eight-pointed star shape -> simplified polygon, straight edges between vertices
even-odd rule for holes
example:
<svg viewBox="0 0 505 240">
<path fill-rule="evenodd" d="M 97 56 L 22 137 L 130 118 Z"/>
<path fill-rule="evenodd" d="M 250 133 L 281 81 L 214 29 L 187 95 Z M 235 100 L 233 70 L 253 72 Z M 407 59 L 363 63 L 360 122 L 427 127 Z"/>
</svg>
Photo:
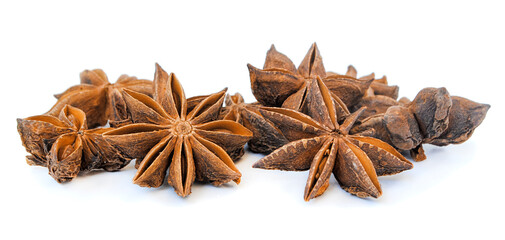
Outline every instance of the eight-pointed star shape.
<svg viewBox="0 0 505 240">
<path fill-rule="evenodd" d="M 104 169 L 108 171 L 115 171 L 120 169 L 127 165 L 131 160 L 119 153 L 117 149 L 105 141 L 101 134 L 111 129 L 109 128 L 87 129 L 86 116 L 82 110 L 66 105 L 61 110 L 58 117 L 47 115 L 39 115 L 17 120 L 18 124 L 18 129 L 22 142 L 26 149 L 31 155 L 27 156 L 27 163 L 31 165 L 35 165 L 47 167 L 51 176 L 58 182 L 66 182 L 70 181 L 78 175 L 78 173 L 88 171 L 95 169 Z"/>
<path fill-rule="evenodd" d="M 313 91 L 308 91 L 306 100 L 313 110 L 308 116 L 294 110 L 279 108 L 262 108 L 260 111 L 265 118 L 272 122 L 283 132 L 288 132 L 292 135 L 302 134 L 311 136 L 292 141 L 256 162 L 253 167 L 258 168 L 298 171 L 310 169 L 309 177 L 305 189 L 304 199 L 307 201 L 324 193 L 329 184 L 329 180 L 332 172 L 343 189 L 360 197 L 379 197 L 382 192 L 377 176 L 395 174 L 412 168 L 412 164 L 391 146 L 384 142 L 374 138 L 355 135 L 350 135 L 349 131 L 363 110 L 356 111 L 347 117 L 343 121 L 339 122 L 337 106 L 330 96 L 329 90 L 319 77 L 310 83 Z"/>
<path fill-rule="evenodd" d="M 143 94 L 128 90 L 123 92 L 129 116 L 135 123 L 124 126 L 104 134 L 106 139 L 121 149 L 126 155 L 139 159 L 143 159 L 133 180 L 135 184 L 146 187 L 158 187 L 162 185 L 168 170 L 168 182 L 174 189 L 177 194 L 184 197 L 191 193 L 191 187 L 194 181 L 207 182 L 217 186 L 232 181 L 239 183 L 241 175 L 228 154 L 224 149 L 236 149 L 243 146 L 252 136 L 251 132 L 241 125 L 235 122 L 227 120 L 216 120 L 220 111 L 225 95 L 225 90 L 208 96 L 201 100 L 191 111 L 187 113 L 187 100 L 181 85 L 173 73 L 169 75 L 157 64 L 154 80 L 154 100 Z"/>
</svg>

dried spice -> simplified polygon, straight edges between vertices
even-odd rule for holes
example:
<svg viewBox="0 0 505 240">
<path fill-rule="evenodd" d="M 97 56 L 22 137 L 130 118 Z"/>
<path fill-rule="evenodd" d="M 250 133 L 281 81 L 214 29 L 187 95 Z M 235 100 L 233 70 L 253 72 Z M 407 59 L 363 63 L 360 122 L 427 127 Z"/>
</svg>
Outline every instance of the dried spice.
<svg viewBox="0 0 505 240">
<path fill-rule="evenodd" d="M 224 119 L 236 120 L 237 121 L 253 132 L 253 137 L 248 143 L 252 152 L 269 153 L 293 140 L 298 140 L 299 136 L 293 136 L 287 132 L 280 131 L 273 123 L 262 116 L 258 108 L 259 104 L 244 104 L 242 96 L 238 94 L 231 96 L 229 101 L 227 101 L 227 106 L 222 114 Z M 338 97 L 330 93 L 332 99 L 338 111 L 338 121 L 342 120 L 350 114 L 345 105 Z M 305 100 L 300 107 L 300 112 L 312 113 L 315 103 L 309 100 Z M 313 80 L 305 88 L 307 93 L 320 90 Z"/>
<path fill-rule="evenodd" d="M 379 95 L 371 95 L 363 97 L 358 104 L 354 105 L 351 111 L 355 111 L 358 109 L 365 107 L 365 109 L 359 120 L 362 120 L 371 116 L 379 114 L 384 113 L 391 107 L 400 105 L 400 103 L 392 98 L 387 96 Z"/>
<path fill-rule="evenodd" d="M 384 142 L 375 138 L 352 135 L 348 133 L 362 112 L 362 110 L 357 111 L 346 117 L 342 122 L 338 122 L 339 112 L 335 103 L 331 97 L 329 91 L 320 78 L 310 83 L 313 90 L 317 87 L 319 91 L 307 91 L 306 104 L 311 106 L 312 111 L 307 115 L 293 110 L 280 108 L 260 108 L 261 114 L 283 132 L 287 133 L 294 139 L 301 139 L 292 141 L 263 158 L 252 166 L 256 168 L 298 171 L 310 169 L 309 176 L 305 189 L 304 199 L 307 201 L 324 193 L 328 186 L 331 173 L 333 173 L 342 188 L 352 194 L 362 197 L 379 197 L 382 192 L 377 176 L 395 174 L 412 168 L 412 164 L 391 146 Z"/>
<path fill-rule="evenodd" d="M 46 114 L 17 120 L 22 143 L 30 154 L 27 158 L 27 164 L 47 167 L 51 176 L 59 182 L 70 181 L 80 173 L 96 169 L 111 171 L 119 170 L 135 158 L 138 170 L 132 182 L 144 187 L 160 187 L 166 179 L 179 196 L 189 196 L 194 181 L 207 182 L 217 186 L 232 181 L 240 183 L 241 174 L 233 162 L 243 155 L 246 142 L 251 151 L 269 154 L 254 164 L 255 168 L 301 171 L 310 170 L 303 197 L 307 201 L 326 192 L 332 172 L 344 190 L 359 197 L 379 197 L 383 193 L 377 177 L 402 172 L 414 166 L 396 150 L 409 151 L 415 161 L 425 160 L 423 143 L 443 146 L 467 141 L 484 119 L 491 105 L 477 103 L 462 97 L 450 96 L 446 88 L 425 88 L 411 101 L 405 97 L 398 100 L 398 86 L 389 86 L 386 76 L 376 79 L 374 73 L 358 78 L 358 72 L 351 64 L 344 75 L 326 71 L 319 50 L 314 42 L 298 67 L 285 55 L 278 52 L 273 45 L 268 53 L 262 70 L 248 64 L 252 91 L 259 103 L 245 103 L 241 94 L 225 95 L 226 89 L 217 93 L 186 98 L 183 88 L 174 74 L 168 74 L 157 64 L 154 82 L 123 75 L 113 84 L 109 83 L 104 72 L 99 69 L 81 72 L 81 84 L 54 96 L 59 100 Z M 91 129 L 108 123 L 115 128 Z"/>
<path fill-rule="evenodd" d="M 400 105 L 401 104 L 397 101 L 399 88 L 398 86 L 389 86 L 387 82 L 386 75 L 379 79 L 375 79 L 375 74 L 371 72 L 371 74 L 358 78 L 359 80 L 368 81 L 372 81 L 371 85 L 367 90 L 364 96 L 356 103 L 354 105 L 348 106 L 351 111 L 355 111 L 362 108 L 362 107 L 366 107 L 364 111 L 361 115 L 359 120 L 362 120 L 371 116 L 378 114 L 385 113 L 388 108 L 392 106 Z M 357 78 L 357 70 L 351 65 L 350 65 L 345 75 L 352 77 Z M 331 73 L 337 75 L 339 74 Z"/>
<path fill-rule="evenodd" d="M 321 56 L 316 44 L 314 43 L 297 69 L 292 61 L 284 54 L 277 52 L 273 44 L 267 55 L 263 70 L 254 67 L 248 63 L 250 75 L 252 92 L 258 101 L 265 106 L 282 107 L 296 110 L 300 110 L 306 95 L 308 82 L 316 77 L 320 77 L 327 86 L 331 92 L 340 98 L 342 102 L 348 106 L 352 106 L 356 104 L 366 92 L 373 80 L 360 80 L 353 77 L 331 73 L 327 74 L 324 67 Z"/>
<path fill-rule="evenodd" d="M 250 104 L 244 103 L 243 98 L 238 92 L 233 96 L 228 95 L 225 101 L 227 106 L 222 109 L 219 119 L 231 120 L 241 124 L 251 131 L 253 133 L 253 137 L 248 142 L 249 149 L 253 152 L 260 153 L 269 153 L 285 144 L 289 143 L 288 139 L 280 130 L 275 127 L 273 123 L 264 118 L 259 111 L 259 107 L 262 107 L 257 103 L 252 103 Z"/>
<path fill-rule="evenodd" d="M 250 149 L 254 152 L 265 152 L 263 151 L 258 151 L 264 147 L 261 143 L 261 134 L 265 134 L 270 135 L 267 131 L 258 131 L 258 128 L 254 125 L 249 124 L 250 123 L 251 122 L 243 119 L 247 118 L 252 115 L 257 115 L 251 118 L 258 118 L 262 119 L 256 107 L 261 106 L 257 103 L 245 103 L 243 98 L 240 93 L 236 93 L 233 95 L 226 94 L 225 99 L 225 107 L 221 108 L 218 119 L 224 120 L 228 120 L 236 122 L 244 126 L 248 129 L 253 132 L 253 136 L 248 142 Z M 187 102 L 188 108 L 188 112 L 190 111 L 203 100 L 210 95 L 203 95 L 199 96 L 188 98 Z M 244 152 L 244 148 L 243 146 L 228 152 L 231 158 L 235 161 L 243 156 Z M 244 123 L 249 125 L 245 126 Z"/>
<path fill-rule="evenodd" d="M 241 94 L 239 93 L 234 93 L 236 94 L 232 95 L 227 94 L 225 98 L 225 107 L 222 108 L 219 117 L 219 119 L 229 120 L 234 121 L 238 123 L 243 124 L 243 120 L 241 115 L 240 113 L 241 109 L 248 108 L 249 104 L 246 104 Z"/>
<path fill-rule="evenodd" d="M 241 174 L 226 151 L 232 152 L 241 147 L 252 137 L 252 133 L 240 124 L 227 120 L 216 120 L 221 109 L 225 94 L 225 90 L 208 96 L 202 100 L 188 113 L 187 108 L 187 101 L 182 87 L 173 73 L 169 75 L 157 64 L 154 80 L 154 100 L 143 94 L 124 89 L 123 93 L 129 117 L 135 122 L 104 134 L 105 138 L 120 149 L 124 153 L 132 158 L 143 159 L 134 178 L 134 183 L 144 187 L 157 187 L 161 186 L 168 171 L 167 181 L 174 189 L 177 194 L 184 197 L 191 193 L 191 187 L 194 181 L 207 182 L 217 186 L 232 181 L 239 183 Z"/>
<path fill-rule="evenodd" d="M 412 102 L 403 97 L 398 104 L 390 107 L 383 113 L 371 116 L 363 120 L 361 124 L 353 128 L 350 132 L 375 137 L 385 141 L 402 150 L 410 151 L 412 158 L 417 161 L 426 160 L 422 146 L 422 143 L 429 143 L 442 146 L 461 143 L 467 140 L 472 134 L 475 129 L 483 120 L 490 106 L 487 104 L 480 104 L 464 98 L 455 96 L 451 97 L 445 88 L 426 88 L 421 90 Z"/>
<path fill-rule="evenodd" d="M 261 106 L 257 103 L 244 103 L 244 100 L 241 94 L 237 93 L 233 95 L 227 95 L 225 101 L 226 106 L 222 110 L 218 119 L 231 120 L 243 125 L 253 133 L 253 137 L 248 142 L 249 149 L 254 152 L 265 153 L 270 152 L 288 142 L 282 134 L 269 122 L 263 118 L 259 112 L 258 107 Z M 235 155 L 233 153 L 229 156 Z M 241 156 L 244 153 L 240 153 Z"/>
<path fill-rule="evenodd" d="M 124 75 L 120 76 L 118 80 L 113 84 L 109 83 L 108 78 L 102 69 L 95 69 L 93 70 L 85 70 L 80 75 L 81 84 L 71 87 L 64 92 L 54 96 L 59 100 L 46 114 L 57 116 L 62 108 L 67 104 L 78 108 L 84 111 L 87 117 L 89 127 L 104 126 L 109 119 L 112 126 L 119 126 L 132 122 L 126 118 L 126 107 L 121 93 L 122 89 L 128 89 L 152 96 L 152 81 L 146 80 L 140 80 L 135 77 Z"/>
<path fill-rule="evenodd" d="M 459 144 L 464 142 L 470 138 L 474 131 L 483 121 L 490 106 L 489 104 L 481 104 L 459 96 L 451 96 L 452 104 L 449 114 L 449 121 L 448 126 L 444 132 L 435 138 L 425 140 L 427 143 L 439 146 L 445 146 L 449 144 Z"/>
<path fill-rule="evenodd" d="M 22 142 L 26 149 L 31 155 L 27 156 L 27 163 L 31 165 L 35 165 L 47 167 L 51 176 L 60 183 L 70 181 L 74 178 L 81 172 L 89 171 L 95 169 L 103 169 L 107 171 L 116 171 L 127 165 L 130 161 L 130 159 L 120 154 L 116 148 L 106 142 L 102 137 L 102 133 L 109 130 L 109 128 L 102 128 L 90 130 L 87 127 L 86 116 L 82 110 L 66 105 L 61 110 L 58 118 L 48 115 L 42 115 L 34 116 L 23 119 L 17 119 L 18 129 Z"/>
<path fill-rule="evenodd" d="M 375 78 L 375 74 L 371 72 L 371 74 L 358 78 L 359 80 L 363 80 L 367 81 L 372 80 L 372 82 L 369 88 L 366 92 L 365 96 L 369 96 L 378 95 L 386 96 L 392 98 L 396 100 L 398 97 L 399 87 L 394 85 L 392 86 L 388 85 L 388 82 L 386 76 L 381 77 L 383 78 L 377 79 Z M 345 75 L 350 77 L 357 78 L 357 70 L 351 65 L 349 65 L 347 71 Z"/>
</svg>

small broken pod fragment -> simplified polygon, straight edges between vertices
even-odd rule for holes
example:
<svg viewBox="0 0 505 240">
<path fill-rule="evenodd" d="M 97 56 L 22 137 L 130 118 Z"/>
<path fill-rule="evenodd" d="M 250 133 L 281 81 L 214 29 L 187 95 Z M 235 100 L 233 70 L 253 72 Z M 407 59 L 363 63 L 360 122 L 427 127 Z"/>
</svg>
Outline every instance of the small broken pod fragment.
<svg viewBox="0 0 505 240">
<path fill-rule="evenodd" d="M 115 83 L 111 84 L 103 70 L 99 69 L 81 71 L 80 78 L 82 84 L 71 87 L 64 92 L 55 96 L 58 100 L 56 103 L 46 114 L 57 116 L 62 108 L 67 104 L 78 108 L 84 111 L 87 117 L 89 127 L 92 128 L 99 126 L 104 126 L 109 120 L 112 127 L 128 124 L 132 121 L 127 119 L 125 102 L 121 93 L 122 89 L 127 89 L 142 93 L 152 97 L 153 92 L 152 85 L 152 81 L 146 80 L 140 80 L 135 77 L 125 75 L 121 75 Z"/>
<path fill-rule="evenodd" d="M 27 163 L 31 165 L 35 165 L 47 167 L 51 176 L 59 183 L 70 181 L 80 173 L 96 169 L 103 169 L 107 171 L 115 171 L 120 169 L 127 165 L 131 159 L 124 156 L 118 152 L 118 150 L 103 139 L 102 134 L 111 129 L 107 128 L 102 128 L 89 130 L 87 127 L 86 116 L 83 111 L 77 108 L 67 105 L 62 108 L 58 117 L 47 115 L 39 115 L 17 120 L 18 124 L 18 129 L 23 145 L 31 155 L 27 156 Z"/>
<path fill-rule="evenodd" d="M 306 184 L 304 198 L 307 201 L 324 193 L 328 186 L 331 173 L 335 176 L 341 187 L 350 193 L 360 197 L 381 197 L 382 191 L 377 176 L 395 174 L 412 168 L 412 164 L 390 145 L 378 139 L 348 134 L 350 130 L 364 109 L 361 109 L 345 117 L 342 121 L 338 121 L 339 117 L 339 112 L 335 103 L 330 96 L 329 91 L 320 78 L 311 83 L 318 87 L 320 91 L 309 91 L 306 102 L 312 109 L 308 115 L 289 109 L 266 107 L 259 109 L 263 116 L 270 121 L 282 132 L 295 136 L 300 133 L 305 133 L 304 137 L 298 136 L 298 140 L 293 139 L 287 144 L 261 159 L 252 166 L 256 168 L 295 171 L 309 170 L 309 177 Z"/>
<path fill-rule="evenodd" d="M 169 185 L 171 185 L 179 196 L 185 197 L 191 193 L 191 187 L 194 181 L 207 182 L 217 186 L 232 181 L 239 183 L 241 174 L 225 149 L 236 149 L 243 146 L 252 137 L 252 133 L 240 124 L 229 120 L 217 120 L 225 95 L 225 90 L 208 96 L 203 99 L 188 113 L 187 101 L 182 87 L 174 74 L 168 74 L 157 64 L 154 80 L 154 100 L 143 94 L 128 90 L 124 90 L 123 94 L 127 105 L 128 113 L 134 124 L 124 126 L 104 134 L 105 139 L 113 145 L 117 145 L 121 152 L 133 158 L 141 159 L 137 172 L 132 182 L 143 187 L 158 187 L 162 185 L 166 178 Z"/>
<path fill-rule="evenodd" d="M 353 112 L 363 107 L 366 107 L 364 112 L 360 117 L 360 121 L 373 115 L 385 113 L 388 108 L 392 106 L 400 105 L 401 104 L 395 100 L 398 98 L 398 86 L 391 86 L 387 85 L 387 80 L 385 76 L 380 79 L 375 79 L 375 74 L 371 72 L 371 74 L 358 78 L 359 80 L 368 81 L 372 80 L 372 84 L 370 86 L 367 90 L 365 95 L 352 105 L 348 105 L 348 108 Z M 355 68 L 351 65 L 349 65 L 346 75 L 352 77 L 357 78 L 357 72 Z M 338 75 L 339 74 L 330 73 L 334 75 Z"/>
<path fill-rule="evenodd" d="M 320 77 L 332 93 L 339 97 L 343 103 L 349 106 L 356 104 L 369 87 L 373 80 L 360 80 L 353 77 L 343 75 L 331 74 L 327 76 L 317 45 L 314 43 L 311 47 L 300 65 L 296 68 L 292 61 L 285 55 L 277 51 L 273 44 L 267 55 L 263 69 L 256 68 L 248 63 L 252 91 L 258 102 L 265 106 L 282 107 L 296 110 L 300 110 L 306 95 L 307 90 L 307 86 L 311 79 Z"/>
<path fill-rule="evenodd" d="M 259 152 L 254 150 L 261 149 L 262 146 L 255 145 L 259 142 L 258 138 L 262 137 L 263 132 L 258 131 L 257 127 L 251 123 L 252 120 L 248 118 L 252 115 L 259 114 L 257 107 L 260 105 L 257 103 L 244 103 L 244 99 L 240 93 L 236 93 L 232 95 L 227 94 L 225 98 L 225 106 L 221 110 L 218 118 L 222 120 L 228 120 L 236 122 L 242 125 L 251 131 L 253 134 L 252 138 L 248 141 L 249 147 L 252 151 Z M 240 146 L 236 149 L 230 149 L 229 155 L 234 161 L 240 158 L 244 153 L 244 146 Z M 257 116 L 255 117 L 262 118 L 261 116 Z"/>
<path fill-rule="evenodd" d="M 241 124 L 252 132 L 253 136 L 248 142 L 249 149 L 254 152 L 261 153 L 269 153 L 274 150 L 289 142 L 289 140 L 269 121 L 264 118 L 259 111 L 260 105 L 256 103 L 248 104 L 244 103 L 243 97 L 238 92 L 234 95 L 228 95 L 226 98 L 226 105 L 221 112 L 219 118 L 221 119 L 234 121 Z"/>
<path fill-rule="evenodd" d="M 365 109 L 360 117 L 359 121 L 372 116 L 385 113 L 390 107 L 397 106 L 401 104 L 394 99 L 387 96 L 379 95 L 370 95 L 364 97 L 355 105 L 351 109 L 351 111 L 355 111 L 361 108 L 365 107 Z"/>
<path fill-rule="evenodd" d="M 248 142 L 249 149 L 254 152 L 261 153 L 269 153 L 289 142 L 291 136 L 288 134 L 284 135 L 284 133 L 277 129 L 272 122 L 265 119 L 261 114 L 259 110 L 260 105 L 255 103 L 251 104 L 245 104 L 241 95 L 238 93 L 232 96 L 227 96 L 226 101 L 225 100 L 227 106 L 223 108 L 220 115 L 220 119 L 230 120 L 235 121 L 243 125 L 253 133 L 253 137 Z M 299 139 L 299 137 L 295 137 L 295 139 Z"/>
<path fill-rule="evenodd" d="M 372 96 L 377 95 L 386 96 L 394 99 L 395 101 L 398 97 L 399 87 L 395 85 L 388 85 L 388 82 L 386 76 L 384 76 L 381 78 L 375 78 L 375 73 L 368 74 L 357 79 L 364 80 L 373 80 L 366 92 L 365 96 Z M 345 75 L 352 77 L 357 78 L 357 70 L 350 64 L 347 71 Z"/>
</svg>

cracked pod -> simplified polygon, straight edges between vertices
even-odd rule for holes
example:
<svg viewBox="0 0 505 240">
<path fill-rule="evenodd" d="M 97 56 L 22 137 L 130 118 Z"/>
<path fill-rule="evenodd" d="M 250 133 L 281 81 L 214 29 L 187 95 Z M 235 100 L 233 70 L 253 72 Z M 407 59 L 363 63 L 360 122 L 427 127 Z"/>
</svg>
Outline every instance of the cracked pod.
<svg viewBox="0 0 505 240">
<path fill-rule="evenodd" d="M 27 156 L 27 164 L 42 166 L 49 168 L 49 173 L 56 181 L 61 183 L 70 181 L 80 173 L 90 171 L 96 169 L 103 169 L 109 171 L 115 171 L 120 169 L 127 165 L 131 159 L 121 154 L 115 146 L 108 143 L 102 137 L 103 132 L 110 130 L 110 128 L 88 129 L 86 119 L 85 113 L 80 109 L 65 105 L 61 110 L 58 117 L 47 115 L 39 115 L 17 120 L 18 124 L 18 129 L 23 145 L 31 155 Z"/>
</svg>

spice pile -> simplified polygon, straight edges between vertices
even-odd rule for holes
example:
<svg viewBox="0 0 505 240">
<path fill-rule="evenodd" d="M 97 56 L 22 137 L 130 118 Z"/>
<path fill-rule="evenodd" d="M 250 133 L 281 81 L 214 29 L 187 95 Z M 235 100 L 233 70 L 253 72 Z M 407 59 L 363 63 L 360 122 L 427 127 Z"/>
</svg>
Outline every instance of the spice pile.
<svg viewBox="0 0 505 240">
<path fill-rule="evenodd" d="M 173 73 L 169 74 L 157 65 L 153 82 L 123 75 L 112 85 L 102 69 L 81 72 L 81 83 L 55 96 L 59 101 L 45 114 L 17 120 L 22 143 L 30 154 L 26 159 L 28 164 L 47 167 L 51 176 L 60 183 L 70 181 L 81 173 L 97 169 L 116 172 L 136 159 L 137 174 L 132 178 L 135 184 L 145 187 L 160 187 L 166 180 L 179 196 L 189 196 L 194 181 L 210 183 L 216 186 L 232 181 L 240 183 L 241 173 L 233 163 L 244 154 L 244 144 L 248 144 L 249 150 L 267 155 L 254 164 L 255 168 L 295 171 L 310 170 L 303 197 L 307 201 L 324 193 L 332 173 L 344 190 L 359 197 L 379 197 L 382 193 L 378 177 L 402 172 L 414 166 L 402 153 L 410 154 L 414 161 L 426 160 L 422 143 L 442 146 L 461 143 L 467 140 L 484 119 L 490 105 L 477 103 L 462 97 L 451 96 L 445 88 L 423 88 L 412 101 L 406 98 L 397 99 L 399 87 L 388 85 L 386 77 L 377 78 L 372 74 L 358 78 L 356 69 L 350 65 L 346 74 L 327 72 L 315 42 L 297 68 L 289 58 L 272 47 L 268 53 L 262 70 L 248 64 L 252 91 L 258 102 L 245 104 L 241 94 L 227 95 L 226 89 L 213 94 L 186 98 L 181 84 Z"/>
</svg>

